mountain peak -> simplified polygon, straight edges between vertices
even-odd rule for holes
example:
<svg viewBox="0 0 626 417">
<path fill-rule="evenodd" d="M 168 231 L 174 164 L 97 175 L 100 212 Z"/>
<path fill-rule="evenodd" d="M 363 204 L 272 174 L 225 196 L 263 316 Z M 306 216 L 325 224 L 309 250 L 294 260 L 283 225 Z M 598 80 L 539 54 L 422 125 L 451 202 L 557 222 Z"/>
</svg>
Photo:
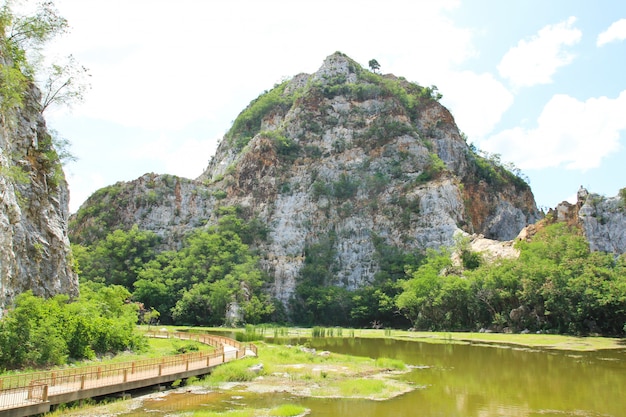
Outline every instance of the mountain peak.
<svg viewBox="0 0 626 417">
<path fill-rule="evenodd" d="M 324 61 L 322 65 L 312 77 L 314 81 L 318 81 L 325 83 L 338 77 L 343 77 L 343 82 L 354 83 L 357 81 L 357 71 L 362 70 L 361 66 L 353 60 L 341 52 L 335 52 L 335 53 L 327 57 Z"/>
</svg>

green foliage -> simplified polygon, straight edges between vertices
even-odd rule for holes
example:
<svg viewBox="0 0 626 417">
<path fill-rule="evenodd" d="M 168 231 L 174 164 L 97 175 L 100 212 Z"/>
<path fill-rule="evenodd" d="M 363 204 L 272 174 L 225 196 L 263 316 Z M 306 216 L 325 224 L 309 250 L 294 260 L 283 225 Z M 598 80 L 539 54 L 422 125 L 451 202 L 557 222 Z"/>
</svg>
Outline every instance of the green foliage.
<svg viewBox="0 0 626 417">
<path fill-rule="evenodd" d="M 93 193 L 77 213 L 72 225 L 70 225 L 70 230 L 79 230 L 79 233 L 70 233 L 70 242 L 86 245 L 91 245 L 98 241 L 106 238 L 108 231 L 116 229 L 116 225 L 119 218 L 119 205 L 112 204 L 124 191 L 122 183 L 116 183 L 116 184 L 102 188 Z M 75 225 L 81 225 L 80 231 Z"/>
<path fill-rule="evenodd" d="M 446 166 L 445 164 L 436 153 L 429 153 L 429 161 L 424 170 L 419 174 L 415 180 L 418 183 L 424 183 L 437 178 L 439 174 L 446 170 Z"/>
<path fill-rule="evenodd" d="M 368 64 L 370 68 L 373 72 L 377 72 L 380 68 L 380 65 L 376 59 L 371 59 L 368 63 Z"/>
<path fill-rule="evenodd" d="M 448 253 L 431 253 L 426 263 L 409 274 L 409 278 L 402 282 L 403 291 L 397 299 L 397 305 L 416 327 L 437 330 L 477 329 L 482 327 L 500 330 L 505 326 L 517 330 L 543 331 L 578 334 L 599 333 L 609 335 L 621 335 L 626 321 L 626 261 L 623 256 L 616 259 L 610 254 L 590 252 L 586 240 L 561 222 L 544 228 L 529 242 L 517 243 L 521 253 L 519 259 L 505 260 L 490 264 L 471 265 L 473 270 L 458 271 L 452 266 Z"/>
<path fill-rule="evenodd" d="M 337 180 L 327 183 L 320 179 L 315 180 L 312 185 L 312 197 L 316 200 L 323 196 L 328 197 L 333 197 L 341 202 L 356 197 L 360 183 L 354 178 L 346 173 L 342 173 Z"/>
<path fill-rule="evenodd" d="M 260 132 L 260 134 L 272 140 L 273 146 L 277 154 L 282 160 L 287 161 L 293 161 L 298 156 L 300 149 L 299 144 L 293 139 L 284 135 L 282 131 L 278 130 L 272 130 L 270 131 L 266 131 Z"/>
<path fill-rule="evenodd" d="M 240 150 L 244 148 L 251 139 L 260 131 L 263 118 L 273 111 L 280 110 L 285 111 L 289 109 L 293 103 L 295 95 L 285 95 L 284 93 L 288 82 L 286 81 L 274 87 L 272 90 L 265 92 L 251 102 L 247 108 L 238 115 L 233 124 L 226 137 L 236 150 Z"/>
<path fill-rule="evenodd" d="M 620 199 L 620 206 L 622 209 L 626 209 L 626 188 L 623 188 L 619 190 L 618 195 Z"/>
<path fill-rule="evenodd" d="M 372 284 L 351 291 L 340 285 L 336 277 L 336 261 L 335 236 L 332 232 L 329 236 L 305 247 L 305 262 L 300 271 L 295 296 L 291 301 L 292 319 L 297 323 L 305 325 L 338 325 L 362 327 L 368 327 L 378 323 L 401 326 L 406 324 L 405 318 L 397 314 L 395 299 L 400 290 L 396 280 L 403 277 L 406 266 L 420 264 L 422 256 L 416 253 L 406 253 L 396 247 L 386 244 L 382 238 L 374 235 L 373 240 L 376 250 L 375 258 L 380 268 Z"/>
<path fill-rule="evenodd" d="M 529 189 L 528 180 L 523 174 L 520 169 L 516 167 L 513 163 L 503 163 L 499 154 L 490 154 L 486 152 L 477 150 L 476 146 L 470 145 L 468 157 L 473 164 L 476 178 L 477 181 L 483 180 L 488 184 L 495 187 L 500 187 L 509 183 L 513 184 L 518 190 L 524 190 Z"/>
<path fill-rule="evenodd" d="M 227 195 L 226 191 L 222 190 L 216 190 L 213 194 L 214 197 L 219 200 L 225 199 L 227 196 Z"/>
<path fill-rule="evenodd" d="M 17 184 L 27 184 L 30 180 L 30 176 L 28 172 L 24 170 L 23 166 L 15 165 L 9 166 L 0 166 L 0 175 L 11 180 L 13 182 Z"/>
<path fill-rule="evenodd" d="M 253 341 L 264 340 L 265 334 L 265 330 L 263 327 L 259 327 L 252 325 L 245 325 L 245 332 L 236 332 L 235 337 L 237 341 L 242 342 L 251 342 Z"/>
<path fill-rule="evenodd" d="M 5 117 L 9 109 L 22 106 L 23 102 L 23 96 L 30 82 L 32 82 L 35 69 L 32 64 L 41 61 L 40 50 L 43 45 L 56 36 L 66 31 L 68 27 L 66 19 L 59 15 L 52 1 L 48 1 L 39 3 L 33 15 L 24 15 L 15 14 L 11 7 L 11 1 L 5 1 L 0 10 L 0 54 L 4 58 L 0 68 L 0 95 L 2 99 L 0 106 L 0 111 Z"/>
<path fill-rule="evenodd" d="M 306 412 L 306 408 L 302 406 L 294 404 L 284 404 L 273 408 L 269 411 L 269 415 L 273 417 L 293 417 L 297 416 L 302 415 Z"/>
<path fill-rule="evenodd" d="M 241 217 L 240 209 L 232 207 L 219 207 L 215 212 L 219 216 L 217 226 L 196 232 L 187 237 L 184 245 L 180 250 L 156 253 L 160 240 L 154 232 L 139 230 L 136 225 L 128 231 L 117 230 L 91 245 L 72 244 L 73 254 L 79 266 L 81 281 L 87 281 L 121 285 L 133 292 L 133 298 L 143 304 L 150 317 L 159 319 L 165 323 L 220 325 L 224 323 L 226 311 L 231 304 L 236 303 L 241 309 L 247 322 L 256 323 L 264 319 L 274 311 L 274 306 L 268 296 L 262 293 L 261 288 L 268 279 L 258 266 L 258 259 L 252 255 L 247 244 L 267 238 L 267 227 L 257 217 L 245 222 Z"/>
<path fill-rule="evenodd" d="M 107 353 L 114 353 L 129 349 L 140 350 L 145 347 L 145 340 L 136 332 L 137 306 L 127 302 L 130 296 L 128 291 L 118 286 L 106 287 L 95 284 L 86 284 L 81 286 L 81 295 L 79 299 L 70 303 L 67 296 L 61 295 L 47 300 L 33 295 L 30 291 L 20 294 L 0 322 L 0 369 L 16 369 L 25 367 L 59 365 L 66 363 L 68 359 L 77 360 L 93 357 Z"/>
<path fill-rule="evenodd" d="M 80 277 L 84 280 L 100 282 L 107 284 L 121 285 L 128 289 L 132 289 L 140 270 L 149 262 L 155 258 L 156 254 L 154 249 L 161 242 L 154 232 L 140 230 L 135 224 L 129 231 L 117 230 L 110 234 L 103 240 L 90 247 L 83 247 L 77 250 L 78 244 L 73 245 L 73 251 L 81 271 Z"/>
<path fill-rule="evenodd" d="M 46 79 L 42 86 L 42 113 L 49 107 L 55 105 L 64 105 L 68 106 L 84 100 L 84 95 L 89 87 L 88 80 L 89 75 L 87 68 L 79 64 L 72 55 L 66 57 L 66 62 L 62 63 L 53 63 L 46 71 L 47 74 Z"/>
<path fill-rule="evenodd" d="M 253 358 L 248 358 L 235 361 L 231 361 L 215 368 L 207 378 L 208 385 L 217 385 L 226 382 L 245 382 L 250 381 L 259 376 L 259 373 L 250 370 L 250 367 L 258 363 L 258 360 Z M 265 371 L 261 371 L 260 374 L 263 375 Z"/>
<path fill-rule="evenodd" d="M 184 247 L 176 252 L 164 252 L 148 263 L 139 272 L 135 285 L 134 297 L 148 307 L 152 307 L 160 311 L 163 322 L 193 325 L 219 325 L 224 323 L 226 311 L 229 305 L 235 302 L 243 309 L 246 322 L 257 323 L 273 311 L 273 306 L 267 296 L 260 291 L 266 278 L 258 266 L 258 259 L 250 254 L 248 247 L 234 231 L 228 229 L 237 226 L 236 222 L 223 221 L 220 225 L 225 229 L 211 229 L 207 231 L 198 231 L 189 236 Z"/>
<path fill-rule="evenodd" d="M 406 369 L 406 364 L 402 361 L 398 359 L 393 359 L 384 357 L 380 357 L 376 359 L 376 366 L 380 368 L 384 368 L 397 371 L 402 371 Z"/>
<path fill-rule="evenodd" d="M 352 177 L 345 173 L 341 173 L 338 180 L 332 183 L 332 192 L 333 196 L 339 200 L 344 200 L 349 199 L 355 197 L 358 190 L 358 182 L 353 179 Z"/>
<path fill-rule="evenodd" d="M 368 148 L 372 148 L 384 145 L 386 143 L 390 140 L 399 136 L 415 134 L 415 128 L 408 124 L 394 119 L 390 117 L 377 117 L 370 126 L 358 139 L 361 146 Z"/>
<path fill-rule="evenodd" d="M 370 196 L 371 197 L 381 193 L 389 184 L 391 180 L 390 180 L 389 176 L 381 172 L 377 172 L 373 175 L 368 177 L 366 181 L 367 188 Z"/>
<path fill-rule="evenodd" d="M 358 379 L 348 379 L 339 382 L 339 390 L 342 396 L 349 397 L 355 396 L 362 397 L 366 397 L 381 393 L 385 387 L 385 381 L 378 379 L 369 379 L 362 378 Z"/>
</svg>

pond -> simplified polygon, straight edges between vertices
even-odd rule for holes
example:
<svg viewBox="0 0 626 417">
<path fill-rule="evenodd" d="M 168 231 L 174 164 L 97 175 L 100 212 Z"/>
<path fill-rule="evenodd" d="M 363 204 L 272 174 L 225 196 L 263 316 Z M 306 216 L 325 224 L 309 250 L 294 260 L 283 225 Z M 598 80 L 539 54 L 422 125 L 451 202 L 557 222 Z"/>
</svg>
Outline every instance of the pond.
<svg viewBox="0 0 626 417">
<path fill-rule="evenodd" d="M 416 368 L 403 376 L 419 387 L 410 393 L 385 401 L 301 398 L 283 394 L 253 394 L 242 391 L 214 392 L 203 394 L 171 394 L 160 400 L 144 401 L 144 408 L 124 415 L 128 417 L 141 415 L 164 416 L 173 412 L 206 409 L 218 411 L 230 409 L 237 405 L 259 407 L 269 407 L 286 403 L 297 403 L 311 409 L 311 416 L 357 416 L 361 417 L 406 416 L 486 417 L 515 416 L 535 417 L 570 416 L 626 417 L 626 351 L 570 352 L 517 348 L 506 348 L 483 345 L 436 344 L 388 339 L 334 338 L 308 339 L 312 347 L 322 350 L 361 356 L 398 358 Z"/>
</svg>

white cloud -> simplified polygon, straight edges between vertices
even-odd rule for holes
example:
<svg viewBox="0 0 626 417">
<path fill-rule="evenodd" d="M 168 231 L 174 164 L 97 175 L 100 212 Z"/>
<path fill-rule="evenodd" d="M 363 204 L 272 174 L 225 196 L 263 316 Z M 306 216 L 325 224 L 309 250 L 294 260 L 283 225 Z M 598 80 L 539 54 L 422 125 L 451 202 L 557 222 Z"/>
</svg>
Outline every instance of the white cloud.
<svg viewBox="0 0 626 417">
<path fill-rule="evenodd" d="M 70 172 L 66 167 L 66 179 L 69 185 L 71 183 L 70 192 L 70 197 L 69 208 L 71 213 L 75 213 L 83 202 L 96 190 L 110 184 L 108 184 L 105 180 L 102 175 L 95 173 L 91 173 L 88 178 L 81 174 L 77 174 Z"/>
<path fill-rule="evenodd" d="M 325 57 L 339 49 L 363 64 L 374 57 L 381 63 L 383 71 L 407 75 L 407 69 L 413 69 L 419 83 L 423 77 L 435 77 L 441 69 L 461 62 L 472 53 L 469 31 L 457 28 L 442 12 L 458 6 L 458 1 L 441 2 L 390 0 L 382 8 L 378 1 L 369 0 L 358 3 L 337 1 L 301 1 L 296 6 L 280 1 L 249 1 L 212 2 L 197 0 L 164 1 L 160 0 L 90 0 L 57 0 L 61 13 L 67 17 L 74 30 L 56 46 L 60 54 L 72 53 L 91 70 L 92 89 L 83 105 L 74 109 L 74 115 L 107 120 L 124 125 L 152 129 L 180 129 L 189 123 L 229 111 L 229 122 L 251 100 L 283 77 L 317 70 Z M 447 35 L 432 37 L 433 32 Z"/>
<path fill-rule="evenodd" d="M 551 167 L 561 167 L 583 171 L 600 166 L 602 159 L 620 149 L 620 135 L 626 131 L 626 120 L 623 116 L 626 112 L 626 89 L 615 100 L 605 97 L 591 98 L 583 102 L 567 95 L 556 95 L 547 103 L 537 121 L 537 128 L 527 129 L 518 127 L 500 132 L 479 144 L 481 148 L 490 152 L 500 153 L 504 160 L 513 161 L 520 169 L 539 169 Z"/>
<path fill-rule="evenodd" d="M 187 138 L 174 138 L 167 135 L 162 135 L 159 139 L 152 142 L 148 148 L 142 144 L 129 151 L 130 158 L 136 160 L 151 159 L 157 161 L 162 161 L 163 167 L 166 173 L 192 179 L 198 177 L 206 169 L 210 156 L 214 154 L 218 142 L 217 138 L 210 140 L 201 140 L 193 137 Z"/>
<path fill-rule="evenodd" d="M 570 64 L 575 56 L 565 50 L 565 46 L 571 46 L 579 42 L 583 32 L 573 27 L 576 17 L 571 17 L 565 21 L 554 25 L 548 25 L 539 30 L 537 34 L 529 39 L 521 40 L 505 54 L 497 68 L 501 76 L 509 80 L 516 87 L 525 87 L 541 84 L 548 84 L 552 82 L 552 77 L 558 68 Z"/>
<path fill-rule="evenodd" d="M 440 85 L 440 90 L 443 95 L 442 103 L 450 109 L 460 130 L 467 134 L 471 141 L 482 138 L 493 130 L 494 126 L 500 121 L 502 115 L 506 112 L 513 102 L 513 95 L 498 81 L 489 73 L 478 74 L 468 71 L 452 72 L 442 76 L 443 81 Z"/>
<path fill-rule="evenodd" d="M 598 35 L 596 44 L 598 46 L 602 46 L 608 43 L 616 41 L 622 41 L 626 39 L 626 18 L 623 18 L 613 23 L 607 30 L 606 30 Z"/>
<path fill-rule="evenodd" d="M 84 126 L 84 131 L 74 133 L 71 139 L 82 152 L 73 168 L 78 174 L 70 179 L 74 210 L 84 194 L 82 178 L 90 178 L 94 171 L 101 172 L 107 184 L 134 178 L 146 172 L 164 172 L 194 178 L 205 168 L 214 148 L 214 138 L 224 134 L 237 114 L 255 97 L 282 79 L 303 72 L 311 73 L 317 70 L 326 56 L 340 50 L 364 65 L 373 57 L 380 62 L 382 71 L 404 76 L 423 85 L 440 84 L 442 74 L 476 54 L 470 29 L 458 28 L 446 12 L 459 6 L 459 1 L 389 0 L 382 6 L 379 0 L 346 1 L 326 0 L 288 2 L 281 0 L 237 0 L 218 2 L 199 0 L 55 0 L 59 10 L 69 21 L 73 31 L 52 44 L 47 55 L 62 56 L 72 54 L 90 70 L 92 86 L 84 102 L 69 113 L 61 111 L 55 116 Z M 91 191 L 101 186 L 93 181 Z"/>
</svg>

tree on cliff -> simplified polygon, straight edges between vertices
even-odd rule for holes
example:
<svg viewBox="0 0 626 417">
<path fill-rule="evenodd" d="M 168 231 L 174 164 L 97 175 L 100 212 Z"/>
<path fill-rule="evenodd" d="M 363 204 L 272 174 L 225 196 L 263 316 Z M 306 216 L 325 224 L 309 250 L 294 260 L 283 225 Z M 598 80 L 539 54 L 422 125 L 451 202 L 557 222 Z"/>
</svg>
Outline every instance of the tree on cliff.
<svg viewBox="0 0 626 417">
<path fill-rule="evenodd" d="M 39 78 L 43 80 L 38 83 L 42 93 L 42 112 L 52 104 L 69 105 L 74 102 L 82 100 L 89 85 L 87 81 L 88 73 L 86 68 L 78 64 L 71 55 L 64 64 L 54 63 L 49 68 L 42 68 L 40 65 L 43 60 L 42 49 L 47 42 L 68 30 L 69 26 L 67 20 L 59 14 L 52 1 L 45 1 L 38 4 L 34 13 L 30 15 L 22 15 L 15 13 L 12 7 L 13 1 L 5 0 L 0 10 L 0 92 L 1 100 L 0 109 L 4 115 L 7 109 L 22 105 L 22 96 L 29 83 L 35 81 L 36 74 L 40 73 Z"/>
<path fill-rule="evenodd" d="M 376 73 L 380 68 L 380 65 L 376 59 L 371 59 L 368 63 L 369 66 L 372 71 Z"/>
</svg>

